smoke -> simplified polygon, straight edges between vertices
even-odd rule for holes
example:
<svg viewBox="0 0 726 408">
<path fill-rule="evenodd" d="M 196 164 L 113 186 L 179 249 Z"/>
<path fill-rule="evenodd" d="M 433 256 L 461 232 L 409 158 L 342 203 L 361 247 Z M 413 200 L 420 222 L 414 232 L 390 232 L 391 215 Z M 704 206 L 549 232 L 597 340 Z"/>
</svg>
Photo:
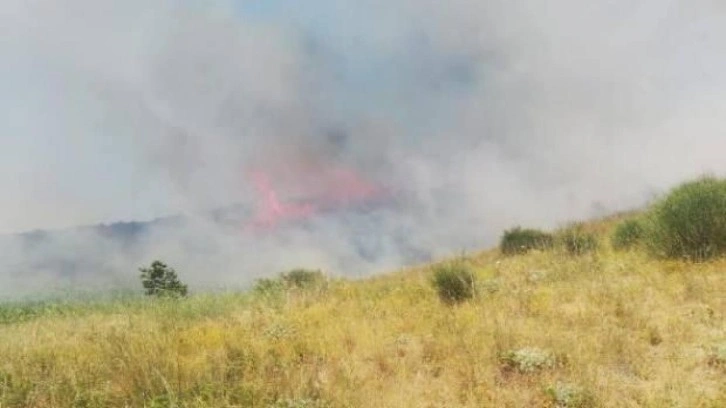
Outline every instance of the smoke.
<svg viewBox="0 0 726 408">
<path fill-rule="evenodd" d="M 673 184 L 705 172 L 726 172 L 724 122 L 726 111 L 726 55 L 721 51 L 726 32 L 726 7 L 717 0 L 677 1 L 483 1 L 381 0 L 253 1 L 217 1 L 5 0 L 0 7 L 0 185 L 5 188 L 0 208 L 0 231 L 7 233 L 156 218 L 183 213 L 183 221 L 158 222 L 130 243 L 119 244 L 97 229 L 43 235 L 42 241 L 3 237 L 0 295 L 77 281 L 105 286 L 131 284 L 138 263 L 161 257 L 199 287 L 235 285 L 294 266 L 321 267 L 337 274 L 362 275 L 424 259 L 493 244 L 503 229 L 515 224 L 545 227 L 638 206 Z M 293 201 L 316 191 L 340 169 L 399 197 L 396 206 L 356 215 L 311 217 L 300 227 L 241 235 L 239 218 L 221 223 L 203 215 L 212 210 L 234 206 L 252 218 L 262 199 L 250 174 L 263 171 L 279 199 Z M 90 259 L 97 270 L 88 274 L 75 267 L 76 259 Z"/>
</svg>

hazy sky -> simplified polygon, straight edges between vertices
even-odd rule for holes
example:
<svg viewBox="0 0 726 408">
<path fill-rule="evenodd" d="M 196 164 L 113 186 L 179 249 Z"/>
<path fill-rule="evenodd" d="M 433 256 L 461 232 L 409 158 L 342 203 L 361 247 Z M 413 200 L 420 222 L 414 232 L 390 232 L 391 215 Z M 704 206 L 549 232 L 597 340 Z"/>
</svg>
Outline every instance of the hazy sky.
<svg viewBox="0 0 726 408">
<path fill-rule="evenodd" d="M 493 230 L 513 221 L 545 223 L 641 204 L 651 193 L 704 171 L 726 171 L 726 51 L 726 6 L 718 0 L 505 1 L 361 0 L 274 1 L 4 0 L 0 6 L 0 154 L 0 232 L 5 232 L 152 217 L 248 200 L 250 192 L 242 173 L 250 163 L 285 162 L 288 153 L 309 148 L 319 154 L 327 148 L 321 135 L 335 128 L 352 136 L 346 160 L 374 173 L 384 170 L 451 225 L 465 225 L 472 220 L 493 224 Z"/>
</svg>

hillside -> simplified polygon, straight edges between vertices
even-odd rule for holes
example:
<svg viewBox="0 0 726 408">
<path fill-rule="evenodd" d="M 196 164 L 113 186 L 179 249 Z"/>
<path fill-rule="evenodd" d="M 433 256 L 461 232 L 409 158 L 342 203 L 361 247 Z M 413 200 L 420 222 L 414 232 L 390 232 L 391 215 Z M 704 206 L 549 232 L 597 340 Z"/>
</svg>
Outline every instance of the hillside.
<svg viewBox="0 0 726 408">
<path fill-rule="evenodd" d="M 310 287 L 241 294 L 198 295 L 177 301 L 130 299 L 6 305 L 0 308 L 0 406 L 5 407 L 228 407 L 537 407 L 541 406 L 656 407 L 726 407 L 726 259 L 697 264 L 654 260 L 637 251 L 615 253 L 607 243 L 614 219 L 588 225 L 602 237 L 599 251 L 576 257 L 553 251 L 506 257 L 494 249 L 467 256 L 462 260 L 474 269 L 478 281 L 475 299 L 453 307 L 441 302 L 431 284 L 431 265 L 358 281 L 331 278 Z"/>
<path fill-rule="evenodd" d="M 315 212 L 304 216 L 283 218 L 276 220 L 261 219 L 253 206 L 235 205 L 197 214 L 182 214 L 147 221 L 121 222 L 55 230 L 40 230 L 24 233 L 0 235 L 0 300 L 48 293 L 50 281 L 56 291 L 73 290 L 93 291 L 110 287 L 129 289 L 136 287 L 137 268 L 157 257 L 171 258 L 188 270 L 197 270 L 217 262 L 238 275 L 232 280 L 228 276 L 205 273 L 186 277 L 198 288 L 224 286 L 247 287 L 255 276 L 246 276 L 249 270 L 274 270 L 281 267 L 274 261 L 296 250 L 295 245 L 290 243 L 291 237 L 310 242 L 328 241 L 345 242 L 348 251 L 339 250 L 333 258 L 338 268 L 353 276 L 370 271 L 370 265 L 397 256 L 403 264 L 421 263 L 432 258 L 428 248 L 410 240 L 411 228 L 403 223 L 392 225 L 390 219 L 403 219 L 404 212 L 412 209 L 401 200 L 384 199 L 326 203 L 315 202 Z M 257 253 L 265 252 L 266 256 L 249 257 L 238 248 Z"/>
</svg>

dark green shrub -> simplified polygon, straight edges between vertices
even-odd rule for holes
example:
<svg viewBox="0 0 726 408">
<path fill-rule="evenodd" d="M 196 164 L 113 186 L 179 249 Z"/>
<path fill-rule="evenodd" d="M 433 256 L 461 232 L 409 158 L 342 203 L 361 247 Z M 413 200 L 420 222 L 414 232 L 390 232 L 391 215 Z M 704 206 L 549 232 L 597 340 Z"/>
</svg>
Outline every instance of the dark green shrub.
<svg viewBox="0 0 726 408">
<path fill-rule="evenodd" d="M 582 255 L 594 251 L 598 248 L 599 244 L 597 236 L 593 233 L 586 231 L 582 225 L 578 224 L 566 229 L 560 232 L 558 236 L 560 243 L 566 252 L 572 255 Z"/>
<path fill-rule="evenodd" d="M 437 291 L 439 296 L 443 302 L 450 304 L 460 303 L 473 298 L 474 294 L 475 276 L 471 269 L 466 265 L 460 262 L 447 264 L 438 266 L 434 269 L 433 284 Z"/>
<path fill-rule="evenodd" d="M 614 249 L 619 250 L 625 250 L 630 249 L 641 243 L 642 240 L 645 234 L 645 229 L 641 220 L 634 219 L 626 220 L 620 223 L 616 228 L 611 239 L 611 243 Z"/>
<path fill-rule="evenodd" d="M 253 289 L 254 292 L 264 296 L 269 296 L 278 294 L 284 291 L 285 287 L 284 283 L 279 279 L 266 278 L 256 279 Z"/>
<path fill-rule="evenodd" d="M 522 254 L 534 249 L 542 250 L 551 248 L 554 243 L 554 239 L 551 234 L 535 229 L 523 229 L 518 226 L 506 231 L 505 231 L 500 241 L 500 249 L 503 254 L 507 255 Z"/>
<path fill-rule="evenodd" d="M 654 205 L 649 214 L 647 241 L 648 247 L 655 255 L 671 258 L 678 258 L 696 261 L 703 261 L 726 253 L 726 180 L 709 177 L 704 177 L 695 181 L 685 183 L 675 188 L 662 200 Z"/>
<path fill-rule="evenodd" d="M 287 287 L 293 287 L 303 289 L 318 286 L 326 280 L 324 274 L 319 270 L 294 269 L 280 275 L 281 279 Z"/>
<path fill-rule="evenodd" d="M 187 295 L 188 290 L 187 285 L 180 282 L 174 269 L 169 267 L 161 261 L 154 261 L 149 268 L 140 268 L 142 284 L 145 289 L 147 295 L 161 297 L 183 297 Z"/>
<path fill-rule="evenodd" d="M 327 281 L 325 275 L 320 270 L 294 269 L 291 271 L 279 274 L 278 278 L 264 278 L 256 280 L 253 288 L 253 292 L 266 296 L 278 295 L 290 289 L 301 289 L 324 288 Z"/>
</svg>

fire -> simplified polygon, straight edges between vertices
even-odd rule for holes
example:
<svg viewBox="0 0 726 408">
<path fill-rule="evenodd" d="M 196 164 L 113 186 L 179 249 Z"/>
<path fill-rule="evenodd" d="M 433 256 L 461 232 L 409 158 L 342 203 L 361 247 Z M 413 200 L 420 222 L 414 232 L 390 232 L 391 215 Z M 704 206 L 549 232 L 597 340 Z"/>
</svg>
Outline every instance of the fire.
<svg viewBox="0 0 726 408">
<path fill-rule="evenodd" d="M 284 219 L 297 218 L 304 218 L 312 215 L 315 211 L 315 207 L 311 204 L 286 204 L 280 203 L 276 192 L 272 187 L 268 176 L 261 172 L 253 172 L 252 177 L 253 183 L 263 199 L 261 208 L 253 220 L 253 226 L 271 227 L 275 225 L 280 221 Z"/>
<path fill-rule="evenodd" d="M 292 202 L 282 202 L 273 185 L 269 173 L 257 170 L 251 172 L 250 178 L 255 188 L 261 197 L 260 206 L 250 225 L 254 228 L 270 229 L 282 221 L 305 219 L 321 211 L 357 204 L 381 196 L 383 192 L 382 188 L 367 180 L 354 170 L 343 168 L 325 168 L 305 166 L 280 177 L 281 182 L 300 197 Z"/>
</svg>

